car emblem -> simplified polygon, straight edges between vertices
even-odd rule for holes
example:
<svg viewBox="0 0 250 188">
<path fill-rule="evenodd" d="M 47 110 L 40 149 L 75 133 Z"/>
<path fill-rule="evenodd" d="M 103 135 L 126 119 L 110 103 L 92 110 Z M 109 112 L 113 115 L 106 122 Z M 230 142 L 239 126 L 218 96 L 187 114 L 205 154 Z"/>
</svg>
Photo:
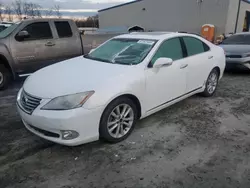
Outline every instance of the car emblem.
<svg viewBox="0 0 250 188">
<path fill-rule="evenodd" d="M 24 97 L 25 102 L 27 103 L 28 102 L 28 98 Z"/>
</svg>

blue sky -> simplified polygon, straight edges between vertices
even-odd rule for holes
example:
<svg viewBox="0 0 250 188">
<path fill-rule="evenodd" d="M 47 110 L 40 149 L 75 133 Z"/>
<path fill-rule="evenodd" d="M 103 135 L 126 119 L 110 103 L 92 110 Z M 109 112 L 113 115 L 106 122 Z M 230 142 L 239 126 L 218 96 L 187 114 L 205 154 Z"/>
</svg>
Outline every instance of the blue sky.
<svg viewBox="0 0 250 188">
<path fill-rule="evenodd" d="M 105 8 L 119 4 L 129 2 L 133 0 L 26 0 L 24 1 L 36 3 L 40 4 L 43 8 L 48 8 L 52 7 L 56 4 L 59 4 L 62 10 L 62 12 L 63 14 L 79 16 L 80 15 L 87 16 L 91 15 L 96 14 L 97 10 Z M 0 0 L 2 2 L 6 4 L 8 4 L 14 1 L 15 0 Z"/>
</svg>

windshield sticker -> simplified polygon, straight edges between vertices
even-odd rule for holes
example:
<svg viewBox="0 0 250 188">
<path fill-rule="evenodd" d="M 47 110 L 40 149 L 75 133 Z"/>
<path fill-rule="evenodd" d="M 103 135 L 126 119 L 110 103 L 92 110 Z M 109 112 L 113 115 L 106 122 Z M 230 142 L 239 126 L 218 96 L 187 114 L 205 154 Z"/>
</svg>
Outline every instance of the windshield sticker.
<svg viewBox="0 0 250 188">
<path fill-rule="evenodd" d="M 142 44 L 153 45 L 154 43 L 154 41 L 144 40 L 140 40 L 136 43 Z"/>
</svg>

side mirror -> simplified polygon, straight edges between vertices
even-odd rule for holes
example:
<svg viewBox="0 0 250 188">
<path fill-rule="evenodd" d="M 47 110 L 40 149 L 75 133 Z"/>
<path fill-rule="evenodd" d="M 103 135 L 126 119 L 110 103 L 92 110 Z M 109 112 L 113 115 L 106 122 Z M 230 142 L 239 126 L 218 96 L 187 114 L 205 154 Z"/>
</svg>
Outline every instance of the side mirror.
<svg viewBox="0 0 250 188">
<path fill-rule="evenodd" d="M 84 35 L 84 31 L 82 30 L 80 30 L 80 35 Z"/>
<path fill-rule="evenodd" d="M 30 36 L 30 34 L 26 31 L 21 31 L 16 35 L 18 36 L 16 36 L 18 40 L 24 40 L 25 38 L 29 38 Z"/>
<path fill-rule="evenodd" d="M 160 68 L 164 66 L 171 66 L 173 62 L 174 61 L 170 58 L 158 58 L 154 64 L 153 67 L 156 68 Z"/>
</svg>

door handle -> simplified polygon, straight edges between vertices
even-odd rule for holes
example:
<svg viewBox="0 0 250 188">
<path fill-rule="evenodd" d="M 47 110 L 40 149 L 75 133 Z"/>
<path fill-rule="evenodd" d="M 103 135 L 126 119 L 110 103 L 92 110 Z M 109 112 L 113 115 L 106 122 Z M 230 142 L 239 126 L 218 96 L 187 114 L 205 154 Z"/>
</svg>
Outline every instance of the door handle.
<svg viewBox="0 0 250 188">
<path fill-rule="evenodd" d="M 208 59 L 212 59 L 213 57 L 214 56 L 209 56 Z"/>
<path fill-rule="evenodd" d="M 55 46 L 55 43 L 51 42 L 48 42 L 44 45 L 47 46 Z"/>
<path fill-rule="evenodd" d="M 188 67 L 188 64 L 184 64 L 180 66 L 180 69 L 184 69 L 184 68 Z"/>
</svg>

